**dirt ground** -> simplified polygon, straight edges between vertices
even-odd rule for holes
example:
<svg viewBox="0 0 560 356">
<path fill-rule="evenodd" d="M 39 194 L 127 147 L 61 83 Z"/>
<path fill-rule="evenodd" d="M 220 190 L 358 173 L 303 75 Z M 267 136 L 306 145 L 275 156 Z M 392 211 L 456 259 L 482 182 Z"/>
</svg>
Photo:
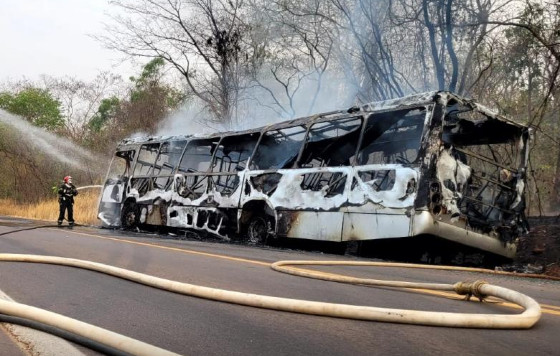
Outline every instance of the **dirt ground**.
<svg viewBox="0 0 560 356">
<path fill-rule="evenodd" d="M 515 260 L 511 265 L 503 266 L 503 270 L 513 271 L 523 273 L 543 273 L 551 276 L 560 277 L 560 215 L 553 217 L 529 217 L 530 230 L 529 234 L 520 238 L 518 246 L 518 252 Z"/>
</svg>

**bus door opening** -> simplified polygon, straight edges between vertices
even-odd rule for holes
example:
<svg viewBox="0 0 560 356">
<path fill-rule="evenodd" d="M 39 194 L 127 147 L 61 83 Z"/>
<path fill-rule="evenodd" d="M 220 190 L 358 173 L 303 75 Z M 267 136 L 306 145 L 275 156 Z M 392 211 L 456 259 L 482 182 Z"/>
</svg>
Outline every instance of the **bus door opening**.
<svg viewBox="0 0 560 356">
<path fill-rule="evenodd" d="M 103 226 L 108 227 L 120 227 L 120 211 L 131 172 L 131 167 L 135 154 L 135 150 L 128 150 L 126 151 L 117 151 L 110 167 L 104 186 L 98 213 L 98 217 L 102 222 Z"/>
</svg>

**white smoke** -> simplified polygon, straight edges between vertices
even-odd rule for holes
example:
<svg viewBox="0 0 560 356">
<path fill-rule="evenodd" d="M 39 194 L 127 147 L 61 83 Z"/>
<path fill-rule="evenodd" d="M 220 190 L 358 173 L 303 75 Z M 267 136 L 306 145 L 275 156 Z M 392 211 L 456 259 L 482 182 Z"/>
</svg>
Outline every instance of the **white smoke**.
<svg viewBox="0 0 560 356">
<path fill-rule="evenodd" d="M 217 132 L 246 130 L 264 126 L 300 117 L 308 116 L 336 110 L 343 110 L 355 104 L 355 90 L 352 85 L 346 82 L 343 75 L 339 73 L 324 73 L 319 86 L 317 76 L 310 75 L 301 81 L 291 101 L 287 98 L 283 87 L 271 78 L 260 81 L 266 88 L 255 86 L 243 90 L 240 94 L 241 99 L 237 104 L 234 117 L 231 122 L 219 124 L 214 121 L 211 115 L 199 100 L 193 99 L 165 119 L 158 130 L 157 135 L 205 135 Z M 280 109 L 276 102 L 280 103 L 285 110 Z"/>
<path fill-rule="evenodd" d="M 285 87 L 270 77 L 263 76 L 261 83 L 266 88 L 253 86 L 251 90 L 246 90 L 243 94 L 247 99 L 241 105 L 240 110 L 242 117 L 240 121 L 247 117 L 247 124 L 256 123 L 260 126 L 287 120 L 319 114 L 337 110 L 344 110 L 355 104 L 356 91 L 354 87 L 341 72 L 324 72 L 320 77 L 318 73 L 308 74 L 290 90 L 291 98 L 286 95 Z M 278 101 L 284 110 L 279 110 L 279 105 L 274 105 Z M 241 127 L 245 129 L 250 127 Z"/>
<path fill-rule="evenodd" d="M 211 119 L 211 115 L 199 101 L 195 99 L 192 99 L 162 121 L 158 130 L 157 135 L 167 135 L 171 136 L 176 135 L 204 135 L 227 130 L 225 126 L 217 124 Z"/>
</svg>

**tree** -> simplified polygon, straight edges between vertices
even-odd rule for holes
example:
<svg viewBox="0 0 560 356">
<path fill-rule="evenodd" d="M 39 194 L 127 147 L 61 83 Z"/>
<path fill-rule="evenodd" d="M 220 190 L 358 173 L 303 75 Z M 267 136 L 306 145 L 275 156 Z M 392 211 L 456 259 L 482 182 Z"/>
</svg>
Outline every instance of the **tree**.
<svg viewBox="0 0 560 356">
<path fill-rule="evenodd" d="M 115 116 L 118 110 L 120 105 L 120 99 L 114 96 L 110 98 L 102 99 L 98 109 L 94 115 L 89 121 L 88 125 L 91 130 L 95 132 L 100 132 L 103 127 L 109 122 L 109 120 Z"/>
<path fill-rule="evenodd" d="M 247 78 L 248 86 L 243 91 L 242 100 L 248 99 L 252 106 L 256 102 L 260 109 L 270 109 L 270 114 L 284 118 L 292 118 L 298 115 L 308 115 L 316 110 L 317 100 L 323 88 L 323 81 L 333 55 L 333 42 L 331 36 L 333 29 L 333 22 L 329 19 L 317 16 L 308 9 L 314 5 L 322 7 L 319 1 L 300 2 L 296 1 L 270 1 L 254 0 L 249 2 L 250 16 L 244 20 L 250 29 L 244 37 L 251 48 L 252 55 Z"/>
<path fill-rule="evenodd" d="M 534 129 L 536 136 L 531 152 L 532 170 L 534 174 L 532 188 L 538 199 L 539 209 L 542 213 L 541 197 L 549 202 L 550 208 L 557 211 L 560 207 L 560 127 L 558 97 L 558 85 L 560 69 L 560 51 L 557 46 L 560 41 L 560 6 L 558 2 L 525 0 L 517 3 L 520 11 L 502 19 L 488 19 L 487 24 L 500 28 L 506 40 L 500 50 L 500 54 L 493 56 L 495 62 L 492 68 L 494 72 L 494 84 L 489 88 L 485 88 L 485 93 L 492 91 L 496 93 L 502 92 L 499 103 L 506 113 L 524 118 L 524 122 Z M 539 184 L 544 181 L 553 184 Z"/>
<path fill-rule="evenodd" d="M 168 110 L 176 108 L 185 98 L 185 95 L 162 81 L 164 67 L 166 62 L 161 58 L 155 58 L 149 62 L 143 67 L 141 75 L 138 78 L 132 77 L 130 79 L 134 86 L 130 94 L 130 102 L 137 102 L 145 99 L 150 96 L 156 96 L 161 97 L 162 103 L 166 105 Z"/>
<path fill-rule="evenodd" d="M 89 131 L 85 141 L 87 146 L 99 151 L 111 154 L 116 143 L 134 133 L 141 132 L 147 134 L 155 134 L 161 122 L 186 99 L 185 95 L 163 80 L 166 61 L 156 57 L 144 65 L 139 76 L 130 78 L 131 85 L 127 94 L 121 97 L 113 96 L 102 99 L 96 111 L 87 124 Z"/>
<path fill-rule="evenodd" d="M 141 74 L 138 78 L 130 77 L 133 87 L 130 91 L 128 100 L 122 101 L 116 113 L 116 123 L 124 129 L 129 134 L 140 128 L 145 132 L 155 134 L 161 121 L 185 99 L 185 95 L 179 92 L 171 86 L 163 82 L 162 78 L 165 61 L 161 58 L 154 58 L 143 67 Z"/>
<path fill-rule="evenodd" d="M 21 116 L 33 124 L 47 129 L 53 131 L 62 127 L 65 124 L 60 109 L 61 103 L 53 97 L 48 90 L 33 87 L 29 87 L 16 93 L 12 93 L 6 92 L 0 93 L 0 108 L 1 108 L 13 114 Z"/>
<path fill-rule="evenodd" d="M 407 62 L 415 68 L 416 77 L 427 78 L 423 83 L 414 83 L 412 79 L 414 75 L 407 71 L 405 77 L 416 89 L 427 90 L 431 89 L 448 90 L 464 95 L 469 95 L 473 84 L 480 79 L 478 75 L 480 71 L 484 72 L 486 63 L 481 65 L 481 60 L 485 59 L 484 54 L 480 57 L 481 51 L 492 40 L 489 36 L 494 32 L 498 32 L 499 26 L 494 25 L 489 26 L 490 19 L 501 20 L 507 16 L 506 11 L 514 0 L 471 0 L 465 1 L 441 0 L 393 0 L 389 10 L 392 26 L 398 28 L 403 42 L 399 47 L 406 48 L 405 42 L 413 41 L 409 47 L 413 55 L 408 57 Z"/>
<path fill-rule="evenodd" d="M 70 137 L 77 142 L 82 142 L 87 134 L 88 124 L 91 121 L 103 99 L 107 97 L 119 97 L 124 95 L 123 81 L 120 76 L 106 72 L 101 72 L 92 81 L 85 81 L 70 77 L 57 78 L 49 76 L 42 76 L 40 86 L 46 89 L 61 102 L 61 112 L 65 119 L 64 134 Z"/>
<path fill-rule="evenodd" d="M 239 75 L 245 60 L 250 55 L 243 46 L 242 36 L 246 29 L 243 20 L 243 0 L 178 0 L 174 1 L 160 0 L 144 0 L 138 1 L 118 0 L 111 2 L 126 13 L 126 16 L 114 16 L 115 25 L 108 27 L 109 35 L 100 39 L 109 47 L 135 57 L 160 58 L 171 64 L 179 73 L 192 94 L 202 101 L 212 115 L 211 120 L 217 122 L 229 122 L 234 116 L 240 88 Z"/>
<path fill-rule="evenodd" d="M 403 85 L 407 85 L 399 68 L 400 63 L 396 61 L 392 52 L 399 41 L 399 36 L 393 29 L 387 19 L 388 11 L 391 1 L 383 1 L 360 0 L 356 2 L 343 0 L 330 0 L 334 7 L 340 14 L 340 24 L 350 40 L 347 44 L 341 43 L 341 61 L 345 62 L 354 58 L 354 63 L 348 63 L 346 67 L 351 68 L 353 73 L 352 77 L 357 79 L 355 84 L 360 90 L 356 93 L 363 103 L 375 100 L 383 100 L 404 95 Z"/>
<path fill-rule="evenodd" d="M 77 114 L 78 105 L 75 100 L 79 91 L 65 89 L 83 88 L 88 85 L 68 86 L 61 84 L 76 83 L 77 81 L 69 82 L 66 78 L 60 79 L 44 77 L 43 83 L 31 83 L 23 81 L 4 86 L 12 89 L 1 94 L 1 102 L 11 113 L 20 115 L 22 120 L 0 109 L 0 119 L 7 124 L 0 124 L 0 166 L 5 168 L 0 179 L 0 195 L 22 201 L 35 201 L 50 195 L 52 184 L 71 171 L 82 183 L 93 182 L 101 177 L 100 164 L 104 159 L 100 157 L 95 157 L 79 146 L 67 141 L 65 137 L 76 138 L 67 125 L 75 125 L 77 133 L 79 122 L 67 123 L 64 113 Z M 66 105 L 62 105 L 58 95 L 62 93 L 68 96 L 62 96 Z M 23 124 L 25 120 L 38 127 L 31 127 Z M 57 132 L 49 133 L 42 128 Z M 52 89 L 42 87 L 50 84 Z M 68 116 L 76 119 L 79 116 Z"/>
</svg>

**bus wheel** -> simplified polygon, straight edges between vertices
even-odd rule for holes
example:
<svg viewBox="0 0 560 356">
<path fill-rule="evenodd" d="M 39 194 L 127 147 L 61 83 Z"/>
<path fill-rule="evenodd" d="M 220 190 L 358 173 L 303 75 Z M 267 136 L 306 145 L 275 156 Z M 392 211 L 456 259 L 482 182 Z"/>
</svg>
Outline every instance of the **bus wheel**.
<svg viewBox="0 0 560 356">
<path fill-rule="evenodd" d="M 255 215 L 251 217 L 251 218 L 249 223 L 247 227 L 247 239 L 248 243 L 252 245 L 265 244 L 269 236 L 271 228 L 270 218 L 269 220 L 266 216 L 260 215 Z"/>
<path fill-rule="evenodd" d="M 134 203 L 128 203 L 124 205 L 121 215 L 121 224 L 124 229 L 132 229 L 138 226 L 139 224 L 140 213 L 138 205 Z"/>
</svg>

